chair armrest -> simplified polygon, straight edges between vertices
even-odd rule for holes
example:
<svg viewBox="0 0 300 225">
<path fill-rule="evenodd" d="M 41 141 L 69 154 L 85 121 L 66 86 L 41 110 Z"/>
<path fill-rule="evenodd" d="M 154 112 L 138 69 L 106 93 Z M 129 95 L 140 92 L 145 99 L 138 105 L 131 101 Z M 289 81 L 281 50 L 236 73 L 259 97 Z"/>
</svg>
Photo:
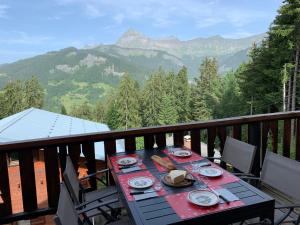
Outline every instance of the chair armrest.
<svg viewBox="0 0 300 225">
<path fill-rule="evenodd" d="M 89 201 L 86 201 L 80 204 L 76 205 L 76 209 L 78 209 L 92 203 L 97 201 L 101 201 L 101 199 L 105 198 L 114 194 L 118 193 L 117 191 L 114 191 L 110 192 L 102 196 L 101 197 L 101 198 L 94 199 Z"/>
<path fill-rule="evenodd" d="M 207 159 L 214 159 L 221 160 L 221 157 L 204 157 Z"/>
<path fill-rule="evenodd" d="M 256 176 L 250 173 L 241 173 L 237 172 L 233 172 L 231 173 L 237 176 L 243 176 L 250 177 L 254 177 Z"/>
<path fill-rule="evenodd" d="M 94 173 L 88 175 L 79 179 L 81 181 L 88 179 L 92 178 L 90 177 L 95 177 L 97 174 L 107 172 L 109 171 L 108 167 L 107 169 L 101 170 Z"/>
<path fill-rule="evenodd" d="M 260 177 L 248 176 L 241 176 L 238 178 L 252 180 L 256 180 L 260 181 L 261 178 Z"/>
<path fill-rule="evenodd" d="M 296 204 L 292 205 L 283 205 L 275 206 L 275 209 L 279 209 L 290 208 L 300 208 L 300 204 Z"/>
<path fill-rule="evenodd" d="M 96 205 L 94 205 L 91 207 L 87 207 L 83 209 L 79 210 L 77 210 L 78 215 L 79 214 L 81 214 L 92 210 L 98 208 L 109 205 L 110 204 L 120 201 L 117 199 L 111 199 L 113 200 L 109 200 L 105 202 L 102 202 Z M 77 207 L 75 208 L 77 209 Z"/>
</svg>

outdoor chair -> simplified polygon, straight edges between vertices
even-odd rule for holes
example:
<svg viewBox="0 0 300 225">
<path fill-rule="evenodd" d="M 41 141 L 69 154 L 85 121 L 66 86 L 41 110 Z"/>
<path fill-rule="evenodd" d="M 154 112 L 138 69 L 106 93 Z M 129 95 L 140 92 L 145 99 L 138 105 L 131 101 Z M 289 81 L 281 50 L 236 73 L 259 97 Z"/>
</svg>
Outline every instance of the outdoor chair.
<svg viewBox="0 0 300 225">
<path fill-rule="evenodd" d="M 225 143 L 223 151 L 221 157 L 206 157 L 209 159 L 217 159 L 221 161 L 221 163 L 224 163 L 229 164 L 234 168 L 238 170 L 240 172 L 233 173 L 238 176 L 243 175 L 252 176 L 251 172 L 254 159 L 256 151 L 256 146 L 240 141 L 231 137 L 227 137 Z"/>
<path fill-rule="evenodd" d="M 87 216 L 87 213 L 91 211 L 96 208 L 102 207 L 108 204 L 118 201 L 118 199 L 112 199 L 106 202 L 101 202 L 96 205 L 92 207 L 87 206 L 84 208 L 79 207 L 75 207 L 73 203 L 69 193 L 64 183 L 61 183 L 60 188 L 59 202 L 56 214 L 54 217 L 54 221 L 56 225 L 82 225 L 86 224 L 91 225 L 94 223 L 89 219 L 94 215 L 90 216 Z M 131 225 L 130 221 L 128 217 L 124 217 L 120 220 L 116 221 L 108 221 L 104 224 L 119 225 Z"/>
<path fill-rule="evenodd" d="M 88 205 L 92 207 L 96 205 L 100 202 L 104 202 L 113 199 L 118 199 L 118 192 L 115 186 L 107 186 L 98 190 L 87 192 L 85 190 L 82 186 L 80 182 L 83 180 L 89 179 L 93 176 L 97 177 L 96 175 L 100 173 L 107 173 L 110 171 L 107 169 L 101 170 L 80 179 L 78 179 L 77 173 L 69 156 L 67 156 L 66 163 L 66 167 L 63 174 L 64 179 L 66 186 L 75 205 L 78 207 L 82 204 L 84 205 Z M 106 205 L 100 210 L 103 215 L 108 217 L 107 219 L 111 219 L 110 217 L 117 219 L 121 212 L 123 207 L 120 201 L 116 201 Z M 99 213 L 99 209 L 95 208 L 94 210 L 87 212 L 88 216 Z M 109 213 L 107 214 L 103 212 Z"/>
<path fill-rule="evenodd" d="M 262 169 L 260 178 L 252 177 L 246 177 L 249 179 L 258 180 L 261 187 L 264 186 L 272 188 L 286 196 L 290 198 L 289 202 L 293 202 L 292 204 L 290 203 L 276 204 L 275 209 L 275 213 L 279 214 L 274 223 L 276 225 L 283 223 L 286 218 L 293 214 L 293 220 L 292 222 L 296 225 L 298 225 L 300 221 L 300 214 L 294 211 L 295 209 L 300 208 L 300 162 L 282 156 L 269 151 L 267 151 L 265 157 Z"/>
</svg>

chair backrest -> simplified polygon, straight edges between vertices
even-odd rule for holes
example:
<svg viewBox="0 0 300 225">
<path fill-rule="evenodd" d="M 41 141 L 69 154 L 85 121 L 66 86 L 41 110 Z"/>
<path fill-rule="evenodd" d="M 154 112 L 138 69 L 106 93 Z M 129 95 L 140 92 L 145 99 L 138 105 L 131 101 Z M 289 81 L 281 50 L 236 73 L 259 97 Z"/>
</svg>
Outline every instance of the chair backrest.
<svg viewBox="0 0 300 225">
<path fill-rule="evenodd" d="M 54 218 L 54 221 L 56 225 L 78 225 L 82 224 L 80 220 L 73 204 L 72 199 L 71 199 L 68 191 L 64 183 L 61 183 L 60 188 L 60 192 L 58 206 L 56 214 Z"/>
<path fill-rule="evenodd" d="M 227 137 L 223 151 L 221 158 L 222 160 L 223 161 L 230 164 L 237 169 L 244 173 L 251 173 L 253 163 L 255 155 L 256 150 L 256 146 L 240 141 L 230 137 Z"/>
<path fill-rule="evenodd" d="M 80 204 L 80 184 L 78 179 L 77 172 L 76 172 L 70 157 L 68 155 L 66 158 L 66 166 L 63 175 L 66 186 L 71 196 L 74 203 L 76 204 Z"/>
<path fill-rule="evenodd" d="M 265 157 L 262 169 L 261 176 L 261 181 L 266 184 L 272 187 L 289 196 L 294 200 L 298 202 L 300 201 L 300 162 L 282 156 L 269 151 L 267 151 Z"/>
</svg>

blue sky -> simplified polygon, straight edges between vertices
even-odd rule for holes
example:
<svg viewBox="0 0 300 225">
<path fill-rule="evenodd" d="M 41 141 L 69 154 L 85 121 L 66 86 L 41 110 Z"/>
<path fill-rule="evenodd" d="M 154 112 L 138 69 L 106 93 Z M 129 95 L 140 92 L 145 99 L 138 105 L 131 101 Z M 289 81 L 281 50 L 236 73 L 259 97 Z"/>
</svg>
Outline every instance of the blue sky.
<svg viewBox="0 0 300 225">
<path fill-rule="evenodd" d="M 275 17 L 277 10 L 281 4 L 282 0 L 185 0 L 179 1 L 173 0 L 49 0 L 0 0 L 0 64 L 15 61 L 20 59 L 71 46 L 80 48 L 87 45 L 100 43 L 109 44 L 114 43 L 127 29 L 132 28 L 148 36 L 155 38 L 170 36 L 175 36 L 182 40 L 187 40 L 199 37 L 206 37 L 216 35 L 221 35 L 228 38 L 238 38 L 266 32 Z"/>
</svg>

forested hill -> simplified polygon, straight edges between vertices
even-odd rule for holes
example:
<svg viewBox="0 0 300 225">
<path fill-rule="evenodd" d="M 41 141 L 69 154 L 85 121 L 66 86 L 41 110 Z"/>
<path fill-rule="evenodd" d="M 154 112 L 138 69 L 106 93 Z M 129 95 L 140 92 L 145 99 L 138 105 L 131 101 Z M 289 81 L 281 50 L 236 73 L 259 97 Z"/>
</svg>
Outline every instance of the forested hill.
<svg viewBox="0 0 300 225">
<path fill-rule="evenodd" d="M 206 38 L 200 38 L 189 41 L 179 41 L 178 39 L 170 38 L 159 40 L 150 39 L 142 35 L 135 31 L 129 30 L 118 41 L 115 45 L 99 45 L 91 48 L 77 49 L 72 47 L 52 52 L 0 66 L 0 88 L 4 86 L 9 80 L 21 79 L 22 80 L 30 78 L 33 75 L 37 76 L 43 86 L 46 90 L 46 100 L 45 105 L 47 109 L 58 110 L 62 102 L 68 108 L 72 104 L 85 101 L 93 102 L 97 99 L 101 99 L 114 87 L 119 83 L 120 77 L 127 73 L 142 84 L 148 76 L 160 66 L 165 70 L 174 70 L 176 73 L 184 64 L 188 69 L 189 80 L 197 75 L 199 66 L 205 56 L 213 56 L 217 58 L 219 62 L 219 68 L 221 72 L 237 68 L 239 64 L 247 59 L 247 53 L 253 42 L 261 42 L 263 35 L 254 36 L 249 38 L 239 39 L 227 39 L 217 36 Z"/>
</svg>

